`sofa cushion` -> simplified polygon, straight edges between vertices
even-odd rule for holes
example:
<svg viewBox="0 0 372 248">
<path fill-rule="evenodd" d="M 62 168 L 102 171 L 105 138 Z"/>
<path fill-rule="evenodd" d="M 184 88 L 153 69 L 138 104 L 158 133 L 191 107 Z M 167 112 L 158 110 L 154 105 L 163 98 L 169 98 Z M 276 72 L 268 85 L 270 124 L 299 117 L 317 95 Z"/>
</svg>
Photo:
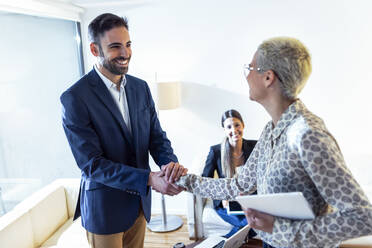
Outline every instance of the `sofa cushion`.
<svg viewBox="0 0 372 248">
<path fill-rule="evenodd" d="M 51 187 L 38 199 L 34 198 L 38 203 L 34 206 L 33 206 L 29 212 L 30 214 L 32 226 L 34 237 L 34 245 L 37 247 L 41 245 L 46 240 L 64 223 L 66 222 L 68 218 L 66 202 L 65 191 L 61 185 L 56 187 Z"/>
<path fill-rule="evenodd" d="M 33 248 L 34 246 L 32 227 L 30 215 L 27 211 L 11 211 L 6 214 L 0 218 L 0 234 L 1 248 L 15 248 L 13 247 L 22 248 Z"/>
<path fill-rule="evenodd" d="M 41 248 L 59 247 L 74 248 L 74 247 L 79 248 L 89 248 L 88 241 L 87 243 L 86 233 L 85 229 L 81 225 L 81 220 L 80 218 L 73 222 L 72 219 L 74 218 L 70 218 L 67 222 L 56 231 L 46 242 L 42 244 Z"/>
<path fill-rule="evenodd" d="M 68 213 L 68 218 L 70 218 L 74 216 L 74 214 L 79 194 L 80 183 L 80 179 L 78 178 L 69 178 L 67 179 L 58 179 L 54 182 L 56 185 L 60 185 L 64 187 L 65 191 L 67 209 Z"/>
</svg>

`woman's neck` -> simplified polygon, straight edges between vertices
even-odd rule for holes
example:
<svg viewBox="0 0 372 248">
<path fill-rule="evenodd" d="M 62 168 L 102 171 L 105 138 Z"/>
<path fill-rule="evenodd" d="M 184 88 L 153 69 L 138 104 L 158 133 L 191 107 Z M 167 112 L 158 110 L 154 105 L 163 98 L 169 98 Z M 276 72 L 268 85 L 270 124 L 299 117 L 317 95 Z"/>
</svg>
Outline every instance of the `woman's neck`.
<svg viewBox="0 0 372 248">
<path fill-rule="evenodd" d="M 242 147 L 243 139 L 239 139 L 238 141 L 231 143 L 230 142 L 232 154 L 239 155 L 242 151 Z"/>
<path fill-rule="evenodd" d="M 235 146 L 231 146 L 231 158 L 232 166 L 237 167 L 238 167 L 244 164 L 244 156 L 243 152 L 242 147 L 243 140 L 241 139 L 236 142 Z"/>
<path fill-rule="evenodd" d="M 272 98 L 271 98 L 266 102 L 262 104 L 271 117 L 272 119 L 273 125 L 276 126 L 276 125 L 279 120 L 281 116 L 285 111 L 295 100 L 290 100 L 286 98 L 279 96 L 278 97 Z"/>
</svg>

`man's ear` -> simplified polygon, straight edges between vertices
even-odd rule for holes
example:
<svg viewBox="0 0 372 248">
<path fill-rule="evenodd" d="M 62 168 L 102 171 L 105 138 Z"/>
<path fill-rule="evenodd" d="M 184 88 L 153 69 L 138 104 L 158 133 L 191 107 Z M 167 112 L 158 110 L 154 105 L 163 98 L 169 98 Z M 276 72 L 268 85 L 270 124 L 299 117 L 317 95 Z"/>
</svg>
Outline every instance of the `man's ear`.
<svg viewBox="0 0 372 248">
<path fill-rule="evenodd" d="M 273 71 L 272 70 L 268 70 L 264 72 L 264 84 L 266 88 L 268 88 L 272 86 L 275 81 L 275 75 Z"/>
<path fill-rule="evenodd" d="M 90 44 L 90 50 L 92 54 L 96 57 L 98 57 L 100 54 L 99 48 L 97 44 L 93 42 L 91 43 Z"/>
</svg>

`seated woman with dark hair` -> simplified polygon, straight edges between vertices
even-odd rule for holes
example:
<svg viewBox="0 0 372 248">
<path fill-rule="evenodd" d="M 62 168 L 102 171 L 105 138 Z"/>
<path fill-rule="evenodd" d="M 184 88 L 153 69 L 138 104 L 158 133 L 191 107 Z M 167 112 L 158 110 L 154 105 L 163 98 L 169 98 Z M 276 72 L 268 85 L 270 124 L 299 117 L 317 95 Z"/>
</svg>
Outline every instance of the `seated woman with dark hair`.
<svg viewBox="0 0 372 248">
<path fill-rule="evenodd" d="M 228 110 L 222 115 L 221 124 L 225 132 L 225 136 L 221 144 L 214 145 L 210 149 L 202 175 L 204 177 L 214 177 L 215 170 L 217 173 L 219 178 L 232 178 L 249 157 L 257 141 L 253 140 L 247 140 L 243 139 L 244 122 L 239 112 L 235 110 Z M 241 228 L 247 225 L 247 221 L 244 215 L 229 215 L 226 208 L 228 207 L 229 202 L 225 200 L 214 200 L 213 204 L 216 211 L 221 218 L 233 226 L 233 227 L 224 237 L 230 237 Z M 256 234 L 252 229 L 249 234 L 249 238 L 255 236 Z"/>
</svg>

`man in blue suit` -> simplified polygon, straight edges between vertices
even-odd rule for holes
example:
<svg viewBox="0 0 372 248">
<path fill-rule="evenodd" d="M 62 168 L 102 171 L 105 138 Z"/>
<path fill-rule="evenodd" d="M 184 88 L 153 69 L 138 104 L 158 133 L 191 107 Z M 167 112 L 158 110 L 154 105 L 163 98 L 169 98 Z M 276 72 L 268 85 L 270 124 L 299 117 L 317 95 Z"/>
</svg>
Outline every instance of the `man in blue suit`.
<svg viewBox="0 0 372 248">
<path fill-rule="evenodd" d="M 186 169 L 179 165 L 170 143 L 160 125 L 149 88 L 146 82 L 138 78 L 126 74 L 132 53 L 127 20 L 112 14 L 103 14 L 93 19 L 88 28 L 91 53 L 97 58 L 97 62 L 92 70 L 62 94 L 61 99 L 63 107 L 63 126 L 73 154 L 78 165 L 81 170 L 81 179 L 79 199 L 74 219 L 81 215 L 82 225 L 86 229 L 88 241 L 91 247 L 96 248 L 143 247 L 146 222 L 150 220 L 151 210 L 151 188 L 164 194 L 175 195 L 183 190 L 171 182 L 186 174 Z M 156 163 L 160 166 L 164 165 L 161 172 L 151 172 L 149 166 L 149 152 Z"/>
</svg>

